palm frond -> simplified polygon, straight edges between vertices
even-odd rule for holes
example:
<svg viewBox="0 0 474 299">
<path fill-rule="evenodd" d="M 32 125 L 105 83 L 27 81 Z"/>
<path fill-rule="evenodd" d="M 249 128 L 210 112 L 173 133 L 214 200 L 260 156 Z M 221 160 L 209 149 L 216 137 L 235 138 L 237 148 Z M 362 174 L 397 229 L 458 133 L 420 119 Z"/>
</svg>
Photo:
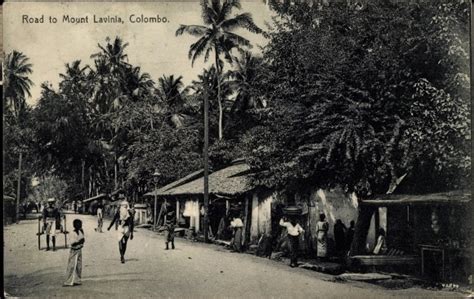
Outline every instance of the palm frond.
<svg viewBox="0 0 474 299">
<path fill-rule="evenodd" d="M 199 37 L 205 34 L 208 29 L 207 27 L 200 25 L 180 25 L 176 32 L 175 33 L 176 36 L 182 35 L 184 33 L 190 34 L 190 35 Z"/>
<path fill-rule="evenodd" d="M 239 9 L 240 10 L 241 9 L 241 5 L 240 0 L 226 0 L 222 6 L 222 8 L 220 14 L 219 23 L 225 20 L 229 17 L 231 13 L 233 8 Z"/>
<path fill-rule="evenodd" d="M 250 13 L 243 13 L 238 15 L 233 18 L 224 20 L 220 23 L 220 25 L 223 29 L 227 31 L 231 31 L 240 28 L 244 28 L 254 33 L 261 33 L 262 31 L 253 21 L 252 17 Z"/>
<path fill-rule="evenodd" d="M 210 40 L 205 36 L 204 36 L 195 43 L 190 46 L 189 54 L 188 55 L 192 62 L 192 65 L 194 65 L 195 60 L 204 53 L 208 45 Z"/>
<path fill-rule="evenodd" d="M 237 34 L 226 31 L 225 34 L 225 38 L 234 43 L 235 45 L 244 46 L 248 48 L 252 48 L 252 46 L 249 40 Z"/>
<path fill-rule="evenodd" d="M 200 1 L 201 9 L 201 16 L 203 20 L 204 24 L 209 25 L 213 23 L 212 9 L 209 7 L 209 3 L 208 0 L 202 0 Z"/>
</svg>

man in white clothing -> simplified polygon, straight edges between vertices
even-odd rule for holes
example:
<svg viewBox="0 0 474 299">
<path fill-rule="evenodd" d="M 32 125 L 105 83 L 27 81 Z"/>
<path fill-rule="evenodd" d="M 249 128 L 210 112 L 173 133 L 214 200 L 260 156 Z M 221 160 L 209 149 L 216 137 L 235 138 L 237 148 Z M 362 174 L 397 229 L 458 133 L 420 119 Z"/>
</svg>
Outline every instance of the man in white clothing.
<svg viewBox="0 0 474 299">
<path fill-rule="evenodd" d="M 290 260 L 291 258 L 290 265 L 292 267 L 296 267 L 298 266 L 297 261 L 299 246 L 299 235 L 303 233 L 304 233 L 304 229 L 297 223 L 295 218 L 292 218 L 288 221 L 287 217 L 283 217 L 280 221 L 280 225 L 284 227 L 286 227 L 288 236 L 290 253 Z"/>
</svg>

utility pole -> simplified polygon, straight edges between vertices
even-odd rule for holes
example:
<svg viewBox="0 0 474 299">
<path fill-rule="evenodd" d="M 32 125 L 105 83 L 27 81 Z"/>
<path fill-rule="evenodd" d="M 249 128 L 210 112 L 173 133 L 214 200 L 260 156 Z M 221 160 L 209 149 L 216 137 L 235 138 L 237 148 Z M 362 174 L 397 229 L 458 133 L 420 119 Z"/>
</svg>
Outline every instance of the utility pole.
<svg viewBox="0 0 474 299">
<path fill-rule="evenodd" d="M 208 150 L 209 136 L 208 117 L 209 103 L 207 89 L 204 92 L 204 147 L 203 151 L 204 165 L 204 188 L 203 186 L 204 210 L 203 224 L 204 232 L 204 239 L 206 243 L 209 242 L 208 223 L 208 209 L 209 203 L 208 184 L 209 168 L 208 161 Z"/>
<path fill-rule="evenodd" d="M 21 175 L 22 157 L 22 153 L 21 149 L 19 154 L 18 171 L 18 176 L 17 189 L 16 208 L 16 223 L 19 223 L 19 219 L 20 215 L 19 216 L 20 199 L 21 189 L 20 191 L 21 185 Z"/>
</svg>

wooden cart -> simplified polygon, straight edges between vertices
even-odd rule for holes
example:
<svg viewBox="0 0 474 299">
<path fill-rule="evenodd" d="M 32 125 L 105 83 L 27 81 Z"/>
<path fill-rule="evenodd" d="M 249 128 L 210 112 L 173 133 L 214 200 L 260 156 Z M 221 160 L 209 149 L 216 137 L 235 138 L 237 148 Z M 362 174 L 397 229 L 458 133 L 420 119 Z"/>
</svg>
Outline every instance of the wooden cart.
<svg viewBox="0 0 474 299">
<path fill-rule="evenodd" d="M 63 248 L 68 248 L 67 243 L 67 236 L 69 232 L 67 231 L 66 226 L 67 221 L 66 220 L 66 215 L 61 215 L 60 220 L 60 231 L 64 236 L 65 243 L 65 247 Z M 41 215 L 38 219 L 38 230 L 37 234 L 38 240 L 38 250 L 41 250 L 41 236 L 45 234 L 43 223 L 43 218 Z"/>
</svg>

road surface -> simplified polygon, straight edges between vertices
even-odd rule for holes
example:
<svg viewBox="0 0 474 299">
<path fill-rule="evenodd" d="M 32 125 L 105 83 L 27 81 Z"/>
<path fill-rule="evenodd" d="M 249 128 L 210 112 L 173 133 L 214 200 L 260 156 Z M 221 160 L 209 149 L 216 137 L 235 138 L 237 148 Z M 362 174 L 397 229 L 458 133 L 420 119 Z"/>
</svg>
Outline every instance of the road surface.
<svg viewBox="0 0 474 299">
<path fill-rule="evenodd" d="M 176 239 L 176 249 L 165 251 L 164 237 L 144 229 L 137 229 L 133 240 L 129 241 L 125 264 L 120 263 L 115 231 L 100 233 L 94 231 L 97 222 L 94 217 L 87 215 L 75 215 L 69 214 L 67 226 L 72 229 L 72 219 L 77 218 L 83 219 L 86 242 L 83 251 L 83 273 L 82 286 L 70 287 L 61 287 L 65 277 L 68 249 L 59 249 L 55 252 L 37 249 L 37 220 L 27 220 L 4 228 L 5 247 L 4 280 L 5 291 L 12 296 L 70 297 L 109 297 L 114 296 L 135 298 L 152 297 L 181 298 L 325 298 L 372 298 L 393 297 L 430 298 L 441 295 L 445 298 L 457 298 L 459 294 L 446 292 L 437 292 L 416 288 L 400 290 L 388 290 L 370 284 L 349 282 L 341 283 L 331 281 L 332 276 L 297 268 L 290 268 L 285 264 L 247 254 L 232 253 L 219 246 L 193 242 L 181 239 Z M 60 234 L 57 244 L 64 247 L 64 238 Z M 107 227 L 110 221 L 106 220 L 103 227 Z"/>
</svg>

